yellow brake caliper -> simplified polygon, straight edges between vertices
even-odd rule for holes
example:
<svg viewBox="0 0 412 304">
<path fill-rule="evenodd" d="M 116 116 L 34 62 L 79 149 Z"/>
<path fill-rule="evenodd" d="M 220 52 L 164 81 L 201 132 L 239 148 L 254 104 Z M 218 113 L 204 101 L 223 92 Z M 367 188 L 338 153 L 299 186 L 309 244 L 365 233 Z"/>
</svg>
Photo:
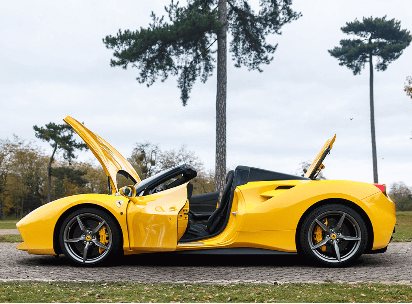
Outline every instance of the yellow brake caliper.
<svg viewBox="0 0 412 304">
<path fill-rule="evenodd" d="M 107 244 L 108 240 L 108 235 L 106 233 L 106 227 L 104 226 L 99 230 L 100 242 L 101 243 L 105 245 Z M 101 254 L 105 249 L 100 247 L 99 248 L 99 254 Z"/>
<path fill-rule="evenodd" d="M 314 233 L 314 239 L 316 243 L 314 244 L 316 244 L 322 241 L 323 237 L 322 236 L 323 231 L 321 227 L 319 225 L 315 228 Z M 321 251 L 324 252 L 326 251 L 326 245 L 324 245 L 320 247 Z M 326 220 L 325 218 L 325 223 L 324 223 L 327 227 L 328 223 L 327 218 Z"/>
</svg>

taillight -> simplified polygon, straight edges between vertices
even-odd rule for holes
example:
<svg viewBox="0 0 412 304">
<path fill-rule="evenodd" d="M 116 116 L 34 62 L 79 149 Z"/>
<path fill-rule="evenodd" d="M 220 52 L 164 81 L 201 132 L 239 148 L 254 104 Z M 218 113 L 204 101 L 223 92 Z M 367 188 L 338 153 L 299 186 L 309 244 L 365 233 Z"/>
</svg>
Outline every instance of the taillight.
<svg viewBox="0 0 412 304">
<path fill-rule="evenodd" d="M 374 184 L 385 196 L 387 195 L 386 192 L 386 185 L 384 184 Z"/>
</svg>

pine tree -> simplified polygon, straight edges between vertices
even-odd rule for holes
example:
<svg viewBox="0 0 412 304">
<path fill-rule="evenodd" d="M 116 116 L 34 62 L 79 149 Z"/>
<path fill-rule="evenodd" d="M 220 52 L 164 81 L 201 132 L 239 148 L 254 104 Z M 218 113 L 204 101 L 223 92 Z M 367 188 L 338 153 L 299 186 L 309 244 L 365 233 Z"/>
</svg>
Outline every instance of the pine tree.
<svg viewBox="0 0 412 304">
<path fill-rule="evenodd" d="M 251 70 L 262 72 L 261 65 L 270 63 L 273 59 L 272 55 L 278 46 L 267 43 L 266 38 L 269 34 L 281 34 L 281 27 L 285 24 L 297 19 L 302 16 L 291 9 L 292 0 L 260 0 L 260 9 L 258 13 L 253 11 L 247 0 L 188 0 L 187 6 L 180 6 L 172 0 L 171 4 L 165 8 L 170 22 L 164 21 L 164 16 L 158 17 L 152 12 L 152 22 L 149 27 L 134 31 L 120 29 L 116 36 L 106 36 L 103 41 L 107 48 L 114 50 L 111 66 L 120 66 L 125 69 L 130 66 L 138 68 L 140 72 L 137 80 L 150 86 L 160 77 L 163 82 L 170 75 L 178 77 L 178 87 L 181 91 L 181 99 L 184 106 L 186 105 L 193 85 L 198 78 L 204 83 L 212 75 L 215 61 L 214 54 L 217 53 L 217 84 L 216 107 L 216 148 L 215 189 L 222 192 L 225 186 L 226 164 L 226 114 L 227 68 L 227 32 L 231 33 L 233 37 L 228 49 L 233 55 L 236 67 L 244 66 Z M 217 40 L 217 50 L 214 44 Z"/>
<path fill-rule="evenodd" d="M 362 22 L 356 19 L 352 22 L 348 22 L 341 29 L 345 34 L 358 36 L 358 39 L 344 39 L 340 41 L 340 47 L 336 47 L 328 51 L 331 55 L 339 60 L 339 65 L 344 65 L 353 71 L 353 75 L 358 75 L 368 62 L 369 63 L 370 77 L 370 111 L 371 133 L 373 168 L 373 177 L 374 183 L 378 183 L 377 157 L 375 133 L 374 99 L 373 84 L 373 58 L 377 63 L 375 67 L 377 71 L 385 71 L 390 63 L 399 58 L 404 50 L 410 43 L 412 38 L 409 31 L 400 29 L 400 22 L 394 19 L 386 20 L 386 16 L 380 18 L 364 17 Z"/>
<path fill-rule="evenodd" d="M 63 153 L 63 158 L 67 160 L 70 164 L 72 159 L 76 158 L 76 155 L 74 154 L 74 150 L 77 149 L 83 150 L 88 148 L 85 143 L 79 143 L 72 137 L 75 133 L 73 129 L 69 126 L 64 124 L 58 125 L 52 122 L 51 122 L 44 127 L 32 126 L 35 131 L 35 136 L 41 140 L 49 142 L 53 149 L 53 151 L 48 164 L 47 171 L 48 178 L 47 189 L 47 201 L 50 202 L 51 200 L 51 187 L 52 165 L 55 155 L 55 154 L 61 150 Z"/>
</svg>

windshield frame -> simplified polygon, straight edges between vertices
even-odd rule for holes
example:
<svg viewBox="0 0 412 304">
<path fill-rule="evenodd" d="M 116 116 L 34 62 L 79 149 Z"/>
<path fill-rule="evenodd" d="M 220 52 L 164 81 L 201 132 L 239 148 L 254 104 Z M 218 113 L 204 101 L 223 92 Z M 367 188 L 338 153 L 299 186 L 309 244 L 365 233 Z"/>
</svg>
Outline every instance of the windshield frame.
<svg viewBox="0 0 412 304">
<path fill-rule="evenodd" d="M 177 166 L 160 172 L 152 176 L 141 181 L 141 182 L 134 185 L 136 189 L 136 195 L 138 196 L 148 188 L 153 188 L 171 178 L 180 174 L 188 175 L 190 181 L 197 176 L 197 171 L 191 166 L 186 164 L 182 164 L 184 165 Z"/>
</svg>

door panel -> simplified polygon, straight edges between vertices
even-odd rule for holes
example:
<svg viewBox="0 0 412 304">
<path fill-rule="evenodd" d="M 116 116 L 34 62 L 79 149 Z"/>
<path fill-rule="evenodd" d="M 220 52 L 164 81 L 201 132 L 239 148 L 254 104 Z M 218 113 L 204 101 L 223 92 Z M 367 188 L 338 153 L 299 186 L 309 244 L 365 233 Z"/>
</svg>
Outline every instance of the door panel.
<svg viewBox="0 0 412 304">
<path fill-rule="evenodd" d="M 176 249 L 178 238 L 178 221 L 179 213 L 185 205 L 187 200 L 187 183 L 172 189 L 175 190 L 158 199 L 150 202 L 145 205 L 139 205 L 131 202 L 127 214 L 130 243 L 131 250 L 150 251 L 172 251 Z M 179 221 L 179 225 L 182 226 L 182 221 Z M 181 226 L 179 230 L 186 229 Z"/>
</svg>

